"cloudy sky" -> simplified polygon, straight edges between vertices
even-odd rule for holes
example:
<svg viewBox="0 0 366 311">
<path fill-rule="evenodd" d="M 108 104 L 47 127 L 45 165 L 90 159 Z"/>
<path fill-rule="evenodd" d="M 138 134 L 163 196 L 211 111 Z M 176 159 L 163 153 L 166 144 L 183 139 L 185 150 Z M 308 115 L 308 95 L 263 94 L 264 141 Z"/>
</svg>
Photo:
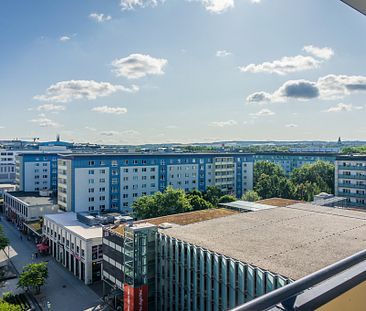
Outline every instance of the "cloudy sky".
<svg viewBox="0 0 366 311">
<path fill-rule="evenodd" d="M 1 3 L 0 28 L 0 139 L 40 137 L 42 141 L 53 138 L 59 132 L 63 140 L 129 144 L 168 142 L 203 142 L 216 140 L 319 139 L 335 140 L 340 136 L 344 139 L 366 139 L 366 17 L 346 6 L 340 1 L 292 0 L 80 0 L 6 0 Z"/>
</svg>

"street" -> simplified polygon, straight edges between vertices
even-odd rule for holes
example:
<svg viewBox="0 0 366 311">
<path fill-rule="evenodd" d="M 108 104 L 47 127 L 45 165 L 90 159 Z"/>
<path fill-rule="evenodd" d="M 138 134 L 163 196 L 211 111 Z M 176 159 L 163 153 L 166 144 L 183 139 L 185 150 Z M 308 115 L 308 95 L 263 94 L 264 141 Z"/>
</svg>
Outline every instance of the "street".
<svg viewBox="0 0 366 311">
<path fill-rule="evenodd" d="M 25 235 L 21 240 L 19 231 L 10 223 L 3 218 L 0 224 L 3 225 L 5 235 L 9 238 L 11 247 L 10 250 L 10 258 L 16 268 L 20 273 L 24 265 L 34 262 L 48 261 L 48 278 L 45 286 L 41 288 L 41 294 L 36 297 L 43 310 L 62 311 L 101 310 L 105 310 L 101 305 L 100 300 L 97 294 L 58 263 L 50 256 L 38 256 L 38 258 L 32 260 L 32 253 L 36 252 L 36 248 L 33 241 L 28 241 Z"/>
</svg>

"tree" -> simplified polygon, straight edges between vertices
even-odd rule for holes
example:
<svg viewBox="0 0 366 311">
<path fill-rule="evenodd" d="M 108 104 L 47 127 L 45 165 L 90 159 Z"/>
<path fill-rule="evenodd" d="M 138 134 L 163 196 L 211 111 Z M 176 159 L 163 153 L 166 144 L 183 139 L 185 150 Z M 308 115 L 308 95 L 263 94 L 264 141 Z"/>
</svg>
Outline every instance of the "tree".
<svg viewBox="0 0 366 311">
<path fill-rule="evenodd" d="M 158 215 L 166 215 L 186 212 L 191 210 L 192 208 L 188 199 L 185 194 L 184 190 L 180 189 L 175 189 L 169 186 L 163 193 L 158 193 L 156 198 L 156 202 L 158 207 Z"/>
<path fill-rule="evenodd" d="M 195 194 L 196 195 L 188 195 L 188 198 L 192 207 L 193 210 L 200 210 L 209 209 L 214 207 L 211 203 L 205 200 L 200 196 Z"/>
<path fill-rule="evenodd" d="M 227 194 L 222 196 L 221 196 L 218 201 L 218 203 L 227 203 L 232 202 L 237 200 L 237 198 L 236 197 L 232 195 Z"/>
<path fill-rule="evenodd" d="M 301 184 L 311 183 L 315 188 L 321 192 L 334 193 L 334 176 L 335 166 L 328 162 L 322 161 L 318 161 L 311 164 L 306 164 L 300 167 L 293 170 L 290 177 L 293 183 L 298 186 Z M 307 187 L 311 187 L 308 184 Z"/>
<path fill-rule="evenodd" d="M 0 224 L 0 250 L 4 250 L 8 245 L 9 247 L 9 240 L 5 235 L 3 229 L 3 228 Z"/>
<path fill-rule="evenodd" d="M 296 187 L 296 198 L 300 200 L 307 201 L 311 201 L 314 199 L 314 195 L 319 194 L 321 191 L 317 184 L 307 181 L 304 183 L 302 183 Z"/>
<path fill-rule="evenodd" d="M 24 309 L 19 305 L 17 305 L 11 304 L 3 300 L 0 300 L 0 310 L 3 311 L 21 311 Z"/>
<path fill-rule="evenodd" d="M 136 201 L 135 200 L 132 206 L 134 213 L 137 218 L 142 219 L 158 217 L 158 209 L 156 199 L 157 193 L 153 196 L 143 196 L 139 197 Z"/>
<path fill-rule="evenodd" d="M 48 267 L 46 262 L 43 262 L 39 263 L 35 263 L 24 266 L 23 271 L 19 276 L 18 285 L 18 287 L 22 287 L 24 289 L 29 290 L 33 289 L 38 293 L 40 292 L 40 288 L 44 285 L 48 276 Z"/>
<path fill-rule="evenodd" d="M 137 218 L 142 219 L 157 217 L 166 215 L 186 212 L 192 210 L 192 207 L 188 198 L 183 190 L 179 189 L 175 189 L 171 187 L 167 187 L 167 189 L 163 192 L 157 192 L 150 196 L 143 196 L 139 198 L 134 202 L 132 206 L 134 213 Z"/>
<path fill-rule="evenodd" d="M 216 186 L 208 186 L 206 191 L 204 194 L 204 199 L 208 201 L 215 206 L 217 206 L 219 199 L 222 195 L 222 191 Z"/>
<path fill-rule="evenodd" d="M 344 147 L 341 151 L 342 153 L 347 154 L 361 153 L 366 154 L 366 145 L 361 145 L 363 146 L 351 147 Z"/>
<path fill-rule="evenodd" d="M 203 193 L 200 191 L 196 189 L 194 189 L 190 191 L 186 194 L 190 196 L 191 195 L 196 195 L 200 197 L 203 197 Z"/>
<path fill-rule="evenodd" d="M 259 161 L 254 164 L 253 175 L 254 180 L 254 184 L 256 184 L 263 173 L 264 174 L 270 176 L 275 176 L 284 177 L 285 173 L 282 167 L 274 163 L 267 161 Z"/>
<path fill-rule="evenodd" d="M 253 202 L 260 200 L 261 198 L 256 191 L 252 190 L 249 191 L 248 191 L 242 196 L 242 200 L 246 201 Z"/>
</svg>

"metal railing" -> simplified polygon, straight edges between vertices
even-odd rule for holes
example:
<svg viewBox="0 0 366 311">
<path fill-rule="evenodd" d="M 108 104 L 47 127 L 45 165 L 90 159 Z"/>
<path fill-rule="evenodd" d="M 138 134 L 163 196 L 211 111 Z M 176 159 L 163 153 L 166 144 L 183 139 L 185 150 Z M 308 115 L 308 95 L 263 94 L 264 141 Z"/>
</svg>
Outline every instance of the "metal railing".
<svg viewBox="0 0 366 311">
<path fill-rule="evenodd" d="M 302 293 L 306 290 L 358 264 L 366 260 L 366 249 L 322 269 L 294 282 L 255 299 L 247 303 L 232 309 L 232 311 L 262 311 L 267 310 L 281 304 L 285 309 L 283 310 L 292 310 L 296 296 Z"/>
</svg>

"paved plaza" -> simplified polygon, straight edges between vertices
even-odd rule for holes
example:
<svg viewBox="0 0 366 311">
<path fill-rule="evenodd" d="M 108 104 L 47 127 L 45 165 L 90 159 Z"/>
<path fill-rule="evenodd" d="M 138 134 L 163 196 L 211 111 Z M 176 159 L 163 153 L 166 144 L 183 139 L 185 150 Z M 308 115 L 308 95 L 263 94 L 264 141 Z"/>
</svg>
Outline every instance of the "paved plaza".
<svg viewBox="0 0 366 311">
<path fill-rule="evenodd" d="M 28 241 L 25 235 L 21 240 L 19 231 L 10 223 L 3 218 L 0 224 L 4 226 L 4 231 L 10 241 L 11 246 L 9 252 L 11 260 L 17 270 L 21 272 L 24 265 L 34 262 L 48 261 L 48 266 L 49 276 L 46 285 L 41 288 L 41 294 L 36 297 L 43 310 L 61 311 L 102 310 L 109 310 L 102 306 L 100 298 L 93 290 L 75 277 L 67 270 L 59 264 L 50 256 L 39 256 L 34 260 L 31 254 L 36 252 L 34 241 Z M 10 288 L 14 287 L 15 279 L 7 283 Z M 49 302 L 50 310 L 47 306 L 47 302 Z"/>
</svg>

